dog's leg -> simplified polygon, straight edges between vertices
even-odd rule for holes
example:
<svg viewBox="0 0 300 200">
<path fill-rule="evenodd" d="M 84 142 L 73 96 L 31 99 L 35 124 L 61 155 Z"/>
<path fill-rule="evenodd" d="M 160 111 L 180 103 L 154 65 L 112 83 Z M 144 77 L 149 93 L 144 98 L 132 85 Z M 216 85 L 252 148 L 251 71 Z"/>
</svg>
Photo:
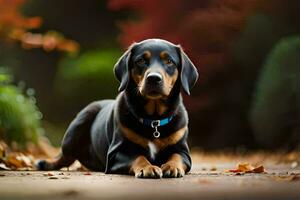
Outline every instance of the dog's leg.
<svg viewBox="0 0 300 200">
<path fill-rule="evenodd" d="M 130 169 L 130 173 L 132 173 L 138 178 L 161 178 L 162 176 L 162 170 L 157 166 L 152 165 L 144 156 L 138 156 L 133 162 Z"/>
<path fill-rule="evenodd" d="M 161 166 L 162 171 L 163 173 L 163 177 L 175 178 L 182 177 L 184 176 L 186 168 L 187 168 L 185 164 L 183 163 L 182 158 L 179 154 L 173 154 L 166 163 Z"/>
<path fill-rule="evenodd" d="M 71 165 L 75 160 L 74 158 L 64 156 L 62 153 L 59 158 L 57 160 L 53 161 L 40 160 L 37 164 L 36 166 L 38 170 L 58 170 L 62 168 L 63 167 L 67 167 Z"/>
</svg>

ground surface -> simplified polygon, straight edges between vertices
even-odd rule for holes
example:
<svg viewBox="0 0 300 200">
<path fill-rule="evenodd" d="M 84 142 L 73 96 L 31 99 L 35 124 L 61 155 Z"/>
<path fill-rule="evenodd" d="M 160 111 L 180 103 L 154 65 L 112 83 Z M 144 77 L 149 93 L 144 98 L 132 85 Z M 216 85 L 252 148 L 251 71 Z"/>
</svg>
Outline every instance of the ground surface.
<svg viewBox="0 0 300 200">
<path fill-rule="evenodd" d="M 241 161 L 243 162 L 247 159 L 256 160 L 252 158 L 247 158 L 243 160 L 237 158 L 223 159 L 216 156 L 209 159 L 203 159 L 195 158 L 193 168 L 190 174 L 178 179 L 173 179 L 145 180 L 123 175 L 106 175 L 102 173 L 91 172 L 61 171 L 51 172 L 55 177 L 51 176 L 39 171 L 0 171 L 0 199 L 95 199 L 198 199 L 278 199 L 282 200 L 293 199 L 300 199 L 300 169 L 297 162 L 288 162 L 282 163 L 272 162 L 265 160 L 261 160 L 268 173 L 251 174 L 241 174 L 225 173 L 224 170 L 235 168 L 236 164 Z"/>
</svg>

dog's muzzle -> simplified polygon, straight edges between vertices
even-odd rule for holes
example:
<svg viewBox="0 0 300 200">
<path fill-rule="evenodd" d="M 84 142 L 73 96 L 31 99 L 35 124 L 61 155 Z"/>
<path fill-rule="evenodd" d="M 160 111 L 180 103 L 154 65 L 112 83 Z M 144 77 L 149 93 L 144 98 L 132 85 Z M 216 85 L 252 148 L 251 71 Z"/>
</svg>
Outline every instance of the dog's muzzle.
<svg viewBox="0 0 300 200">
<path fill-rule="evenodd" d="M 151 72 L 147 75 L 146 80 L 146 84 L 149 85 L 147 84 L 152 85 L 157 85 L 161 84 L 163 79 L 161 74 L 156 72 Z"/>
</svg>

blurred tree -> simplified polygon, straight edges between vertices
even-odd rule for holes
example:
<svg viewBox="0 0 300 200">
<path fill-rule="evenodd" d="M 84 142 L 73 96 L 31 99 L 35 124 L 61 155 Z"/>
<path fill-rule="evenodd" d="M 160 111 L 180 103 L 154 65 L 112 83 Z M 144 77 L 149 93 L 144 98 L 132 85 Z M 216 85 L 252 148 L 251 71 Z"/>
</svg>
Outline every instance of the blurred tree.
<svg viewBox="0 0 300 200">
<path fill-rule="evenodd" d="M 92 101 L 100 99 L 115 98 L 117 91 L 118 81 L 114 78 L 113 67 L 116 61 L 121 55 L 121 51 L 114 49 L 100 49 L 98 50 L 94 50 L 86 51 L 77 57 L 67 57 L 60 61 L 55 84 L 55 95 L 53 96 L 53 100 L 65 102 L 58 107 L 68 113 L 74 111 L 74 110 L 78 112 L 80 110 Z"/>
<path fill-rule="evenodd" d="M 0 44 L 0 53 L 4 53 L 0 57 L 0 63 L 5 62 L 3 63 L 13 69 L 16 81 L 23 80 L 27 83 L 27 85 L 36 89 L 36 96 L 38 100 L 38 105 L 44 114 L 44 119 L 57 122 L 63 122 L 70 121 L 76 112 L 78 112 L 78 107 L 82 107 L 82 101 L 72 101 L 74 107 L 64 110 L 64 106 L 67 99 L 59 98 L 54 97 L 60 92 L 55 91 L 59 88 L 54 81 L 59 79 L 62 86 L 69 80 L 60 78 L 65 75 L 59 74 L 64 71 L 59 69 L 60 62 L 64 62 L 66 56 L 70 56 L 69 60 L 77 60 L 76 56 L 63 54 L 58 51 L 43 51 L 47 49 L 58 48 L 60 45 L 53 44 L 53 37 L 60 39 L 64 38 L 63 34 L 67 37 L 80 44 L 80 53 L 85 54 L 86 51 L 91 52 L 94 48 L 96 52 L 100 49 L 116 49 L 120 47 L 115 40 L 118 31 L 114 22 L 120 18 L 124 18 L 128 15 L 127 11 L 116 13 L 109 12 L 106 7 L 106 1 L 92 0 L 88 1 L 76 0 L 66 0 L 62 1 L 58 0 L 45 1 L 33 0 L 23 0 L 18 4 L 20 9 L 16 9 L 16 13 L 25 18 L 30 18 L 38 15 L 44 22 L 28 35 L 32 39 L 28 40 L 38 44 L 41 39 L 47 38 L 47 47 L 32 49 L 31 51 L 21 50 L 8 44 Z M 79 87 L 76 92 L 80 95 L 89 92 L 89 101 L 99 98 L 99 93 L 93 92 L 93 88 L 83 87 Z M 73 79 L 73 84 L 78 86 L 77 79 Z M 9 61 L 1 57 L 5 54 L 7 58 L 11 58 Z M 112 73 L 113 64 L 110 69 L 103 67 Z M 52 107 L 58 107 L 63 109 L 57 110 Z M 46 33 L 42 36 L 36 32 Z M 102 75 L 98 73 L 98 78 L 101 79 Z M 109 96 L 114 95 L 113 89 Z M 89 57 L 93 60 L 97 57 Z M 78 82 L 82 81 L 79 77 Z M 102 66 L 94 66 L 97 68 Z M 91 63 L 94 61 L 87 61 Z"/>
<path fill-rule="evenodd" d="M 78 51 L 79 46 L 75 41 L 66 39 L 60 34 L 56 32 L 47 32 L 45 35 L 34 33 L 29 32 L 29 30 L 36 29 L 40 27 L 42 23 L 41 17 L 27 17 L 23 16 L 20 12 L 20 7 L 26 3 L 26 0 L 0 0 L 0 39 L 9 42 L 18 41 L 22 43 L 22 47 L 26 49 L 37 48 L 42 48 L 46 51 L 50 51 L 55 50 L 64 51 L 73 53 Z"/>
<path fill-rule="evenodd" d="M 248 119 L 248 113 L 250 108 L 254 86 L 258 71 L 271 48 L 281 37 L 299 32 L 300 25 L 299 20 L 299 1 L 295 0 L 268 0 L 264 1 L 250 0 L 206 0 L 200 1 L 192 0 L 188 1 L 180 0 L 153 1 L 137 0 L 110 0 L 108 5 L 111 10 L 130 9 L 136 13 L 135 17 L 120 23 L 121 31 L 120 42 L 125 46 L 132 42 L 151 37 L 157 37 L 169 40 L 175 43 L 180 43 L 185 49 L 197 66 L 200 72 L 200 80 L 198 86 L 192 92 L 192 98 L 184 97 L 190 111 L 191 125 L 191 143 L 199 145 L 204 148 L 222 148 L 228 146 L 234 146 L 242 144 L 253 146 L 254 140 L 251 128 Z"/>
<path fill-rule="evenodd" d="M 273 147 L 279 147 L 285 145 L 287 147 L 292 148 L 300 144 L 299 126 L 300 100 L 300 72 L 299 68 L 300 58 L 300 36 L 289 37 L 282 40 L 277 44 L 271 52 L 262 70 L 257 86 L 250 116 L 257 140 L 264 146 Z"/>
<path fill-rule="evenodd" d="M 258 99 L 256 88 L 256 82 L 259 76 L 259 83 L 261 86 L 261 80 L 266 67 L 266 63 L 270 63 L 270 61 L 266 61 L 266 58 L 271 59 L 270 51 L 274 52 L 273 48 L 282 38 L 286 38 L 300 34 L 300 21 L 295 19 L 300 18 L 300 2 L 297 0 L 290 0 L 286 1 L 282 0 L 265 0 L 261 6 L 259 12 L 248 18 L 246 25 L 240 36 L 238 38 L 232 48 L 233 62 L 236 67 L 240 80 L 239 82 L 241 94 L 238 98 L 244 105 L 242 109 L 246 115 L 242 118 L 249 117 L 248 113 L 259 112 L 252 109 L 258 109 L 250 105 L 257 105 L 259 100 Z M 260 131 L 261 136 L 257 135 L 258 133 L 257 128 L 254 129 L 257 141 L 264 147 L 280 147 L 279 142 L 278 132 L 270 133 L 263 133 Z M 286 134 L 287 137 L 285 141 L 291 144 L 290 140 L 297 140 L 294 134 Z M 282 69 L 287 68 L 287 72 L 283 73 L 289 73 L 289 66 L 273 67 L 276 72 L 275 68 Z M 283 56 L 293 55 L 293 51 L 287 52 L 285 54 L 283 50 L 281 52 Z M 288 89 L 287 93 L 291 92 L 292 89 Z M 263 137 L 266 142 L 261 142 Z M 265 111 L 261 111 L 261 113 L 268 113 Z M 290 119 L 285 122 L 289 124 Z M 260 68 L 264 66 L 262 71 Z M 253 91 L 255 96 L 253 99 Z M 262 98 L 262 94 L 258 95 Z M 270 65 L 268 68 L 272 68 Z"/>
<path fill-rule="evenodd" d="M 118 10 L 126 8 L 133 9 L 138 15 L 136 18 L 129 21 L 120 23 L 120 27 L 122 31 L 120 38 L 121 43 L 125 46 L 134 41 L 138 41 L 147 38 L 156 37 L 166 39 L 176 43 L 180 43 L 196 65 L 200 72 L 200 79 L 198 85 L 192 92 L 192 97 L 185 97 L 185 101 L 190 111 L 191 125 L 191 143 L 199 145 L 205 148 L 221 148 L 227 146 L 233 146 L 237 144 L 251 144 L 253 141 L 251 137 L 247 135 L 247 130 L 245 110 L 243 103 L 239 101 L 239 94 L 242 90 L 237 79 L 237 68 L 232 65 L 232 60 L 231 49 L 235 40 L 243 29 L 248 16 L 254 13 L 258 6 L 258 1 L 254 0 L 209 0 L 199 1 L 193 0 L 189 1 L 179 0 L 154 1 L 134 0 L 110 0 L 108 5 L 111 10 Z M 240 132 L 244 133 L 242 136 Z"/>
<path fill-rule="evenodd" d="M 188 1 L 180 0 L 169 0 L 163 1 L 155 0 L 151 1 L 139 0 L 110 0 L 108 6 L 112 10 L 118 10 L 128 8 L 134 10 L 138 15 L 137 19 L 133 19 L 120 23 L 120 27 L 122 31 L 120 38 L 121 43 L 126 47 L 132 42 L 155 37 L 166 39 L 172 42 L 181 44 L 198 67 L 202 76 L 201 83 L 207 82 L 210 77 L 221 71 L 219 68 L 224 68 L 224 63 L 229 60 L 227 53 L 233 41 L 243 28 L 246 18 L 254 11 L 257 6 L 257 0 L 205 0 L 201 1 L 193 0 Z M 198 103 L 194 106 L 200 106 Z"/>
</svg>

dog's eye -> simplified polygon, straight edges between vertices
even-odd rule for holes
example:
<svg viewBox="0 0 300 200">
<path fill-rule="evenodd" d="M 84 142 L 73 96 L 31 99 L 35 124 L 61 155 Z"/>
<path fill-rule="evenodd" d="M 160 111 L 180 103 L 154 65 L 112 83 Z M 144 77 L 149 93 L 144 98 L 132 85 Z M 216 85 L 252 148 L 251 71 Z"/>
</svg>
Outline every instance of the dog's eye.
<svg viewBox="0 0 300 200">
<path fill-rule="evenodd" d="M 142 58 L 141 58 L 137 60 L 136 63 L 136 64 L 140 66 L 145 65 L 146 61 Z"/>
<path fill-rule="evenodd" d="M 165 62 L 167 66 L 173 66 L 174 64 L 172 60 L 171 59 L 167 59 Z"/>
</svg>

